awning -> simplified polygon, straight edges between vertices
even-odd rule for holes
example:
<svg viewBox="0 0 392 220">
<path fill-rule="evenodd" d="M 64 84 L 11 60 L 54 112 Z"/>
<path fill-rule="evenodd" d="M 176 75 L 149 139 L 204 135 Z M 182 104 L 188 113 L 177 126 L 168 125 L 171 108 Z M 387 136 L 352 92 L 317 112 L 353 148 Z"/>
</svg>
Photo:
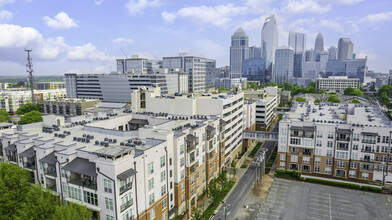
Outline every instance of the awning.
<svg viewBox="0 0 392 220">
<path fill-rule="evenodd" d="M 146 125 L 150 124 L 149 123 L 148 120 L 142 119 L 132 119 L 128 122 L 131 124 Z"/>
<path fill-rule="evenodd" d="M 55 158 L 54 152 L 53 152 L 49 154 L 43 158 L 39 160 L 40 162 L 49 164 L 54 165 L 56 161 Z"/>
<path fill-rule="evenodd" d="M 371 136 L 378 136 L 378 133 L 368 132 L 363 132 L 360 134 L 364 135 Z"/>
<path fill-rule="evenodd" d="M 118 175 L 117 176 L 118 179 L 122 180 L 126 180 L 127 178 L 132 176 L 136 174 L 137 173 L 134 169 L 130 168 L 132 169 L 129 169 L 122 173 Z"/>
<path fill-rule="evenodd" d="M 190 142 L 196 141 L 197 139 L 197 137 L 193 136 L 195 135 L 189 134 L 186 136 L 186 140 Z"/>
<path fill-rule="evenodd" d="M 302 127 L 296 126 L 291 126 L 290 129 L 295 130 L 311 131 L 313 131 L 316 129 L 313 127 L 306 126 Z"/>
<path fill-rule="evenodd" d="M 32 158 L 35 156 L 35 152 L 33 147 L 31 147 L 18 155 L 21 157 Z"/>
<path fill-rule="evenodd" d="M 215 128 L 209 125 L 207 125 L 206 130 L 210 132 L 215 132 Z"/>
<path fill-rule="evenodd" d="M 16 146 L 15 144 L 12 144 L 8 146 L 3 149 L 6 150 L 16 152 L 17 151 Z"/>
<path fill-rule="evenodd" d="M 226 123 L 226 121 L 222 119 L 220 119 L 220 124 L 221 124 L 225 125 Z"/>
<path fill-rule="evenodd" d="M 349 129 L 337 129 L 337 133 L 346 134 L 351 134 L 351 130 Z"/>
<path fill-rule="evenodd" d="M 79 158 L 76 158 L 62 168 L 65 170 L 67 170 L 76 173 L 93 177 L 97 176 L 96 167 L 95 163 L 90 162 L 88 159 L 81 158 L 77 157 Z"/>
</svg>

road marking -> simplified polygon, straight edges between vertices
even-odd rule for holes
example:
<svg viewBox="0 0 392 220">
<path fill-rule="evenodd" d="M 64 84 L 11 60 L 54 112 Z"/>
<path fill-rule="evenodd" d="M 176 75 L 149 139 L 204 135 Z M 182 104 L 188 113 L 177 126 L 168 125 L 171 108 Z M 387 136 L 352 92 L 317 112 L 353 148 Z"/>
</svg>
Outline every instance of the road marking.
<svg viewBox="0 0 392 220">
<path fill-rule="evenodd" d="M 278 205 L 268 204 L 264 204 L 264 206 L 278 207 L 282 208 L 282 206 Z"/>
<path fill-rule="evenodd" d="M 308 207 L 311 209 L 315 209 L 323 211 L 327 211 L 325 209 L 318 207 Z"/>
<path fill-rule="evenodd" d="M 269 214 L 264 213 L 260 212 L 259 214 L 269 216 L 275 217 L 279 218 L 280 216 Z"/>
<path fill-rule="evenodd" d="M 280 215 L 281 211 L 271 210 L 273 209 L 268 210 L 264 210 L 264 209 L 260 212 L 267 211 L 263 213 L 273 212 L 278 213 L 279 213 Z"/>
<path fill-rule="evenodd" d="M 311 216 L 307 216 L 307 218 L 316 219 L 316 220 L 320 220 L 320 218 L 318 218 Z"/>
<path fill-rule="evenodd" d="M 335 213 L 335 215 L 339 215 L 340 214 L 352 217 L 356 216 L 353 214 L 346 213 L 342 212 L 337 212 L 339 213 Z"/>
<path fill-rule="evenodd" d="M 321 206 L 329 208 L 327 207 L 330 207 L 326 204 L 320 204 L 310 203 L 310 205 Z"/>
<path fill-rule="evenodd" d="M 324 216 L 329 217 L 329 215 L 322 214 L 313 212 L 308 212 L 308 214 L 311 214 L 320 216 Z"/>
<path fill-rule="evenodd" d="M 325 196 L 329 195 L 333 197 L 339 197 L 345 199 L 347 199 L 347 196 L 343 196 L 334 194 L 331 195 L 330 193 L 319 192 L 319 194 L 324 194 Z"/>
<path fill-rule="evenodd" d="M 329 204 L 330 216 L 330 220 L 332 220 L 332 216 L 331 203 L 331 198 L 329 193 Z"/>
</svg>

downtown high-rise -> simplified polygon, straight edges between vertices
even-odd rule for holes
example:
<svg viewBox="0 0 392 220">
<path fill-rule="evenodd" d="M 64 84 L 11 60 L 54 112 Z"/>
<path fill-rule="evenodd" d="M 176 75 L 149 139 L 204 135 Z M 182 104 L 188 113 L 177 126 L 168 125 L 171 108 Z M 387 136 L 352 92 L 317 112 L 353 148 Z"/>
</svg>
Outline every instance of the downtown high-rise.
<svg viewBox="0 0 392 220">
<path fill-rule="evenodd" d="M 350 38 L 340 38 L 338 42 L 338 58 L 339 60 L 348 59 L 353 59 L 353 48 L 354 46 Z"/>
<path fill-rule="evenodd" d="M 306 35 L 302 33 L 295 32 L 289 31 L 289 36 L 288 45 L 293 49 L 294 53 L 294 77 L 298 78 L 302 78 L 303 76 L 303 71 L 305 58 L 306 46 Z"/>
<path fill-rule="evenodd" d="M 278 47 L 278 32 L 276 20 L 275 15 L 271 15 L 266 18 L 261 32 L 261 43 L 262 55 L 266 60 L 266 65 L 269 70 L 271 70 L 273 65 L 275 62 L 275 51 Z"/>
<path fill-rule="evenodd" d="M 244 32 L 242 28 L 238 28 L 235 33 L 231 36 L 230 58 L 230 78 L 240 78 L 242 75 L 242 61 L 249 58 L 249 48 L 248 43 L 249 39 L 247 34 Z"/>
</svg>

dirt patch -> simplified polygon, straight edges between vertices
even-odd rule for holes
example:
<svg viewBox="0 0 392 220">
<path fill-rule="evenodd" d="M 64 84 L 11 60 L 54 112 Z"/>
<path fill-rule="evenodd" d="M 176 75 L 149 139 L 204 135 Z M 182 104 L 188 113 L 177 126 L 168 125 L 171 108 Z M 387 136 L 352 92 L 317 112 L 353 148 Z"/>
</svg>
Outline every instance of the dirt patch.
<svg viewBox="0 0 392 220">
<path fill-rule="evenodd" d="M 255 185 L 252 189 L 252 195 L 253 195 L 259 198 L 265 199 L 268 195 L 269 190 L 271 186 L 275 179 L 265 173 L 262 177 L 262 179 L 261 184 Z"/>
</svg>

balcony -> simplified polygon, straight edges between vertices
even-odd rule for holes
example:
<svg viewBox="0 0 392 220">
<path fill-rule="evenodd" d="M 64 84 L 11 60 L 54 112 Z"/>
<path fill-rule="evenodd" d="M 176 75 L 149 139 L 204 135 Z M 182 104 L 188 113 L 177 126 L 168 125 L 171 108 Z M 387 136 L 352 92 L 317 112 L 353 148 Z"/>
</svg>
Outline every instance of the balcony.
<svg viewBox="0 0 392 220">
<path fill-rule="evenodd" d="M 124 193 L 132 188 L 132 183 L 130 182 L 125 185 L 121 187 L 120 188 L 120 195 Z"/>
<path fill-rule="evenodd" d="M 362 139 L 362 143 L 371 144 L 376 144 L 376 140 L 374 139 Z"/>
<path fill-rule="evenodd" d="M 360 161 L 367 162 L 374 162 L 374 159 L 365 157 L 361 157 L 363 158 L 360 158 Z"/>
<path fill-rule="evenodd" d="M 56 167 L 54 166 L 52 166 L 48 164 L 48 167 L 45 169 L 44 170 L 45 175 L 48 175 L 56 178 L 57 176 Z"/>
<path fill-rule="evenodd" d="M 28 162 L 24 162 L 23 165 L 24 168 L 34 170 L 36 169 L 35 163 Z"/>
<path fill-rule="evenodd" d="M 122 212 L 131 206 L 132 206 L 133 202 L 133 199 L 129 200 L 128 200 L 123 204 L 121 206 L 121 212 Z"/>
<path fill-rule="evenodd" d="M 186 144 L 187 148 L 187 153 L 189 153 L 195 150 L 196 146 L 195 143 L 191 142 L 187 142 L 187 146 Z"/>
<path fill-rule="evenodd" d="M 309 150 L 310 151 L 304 151 L 307 149 L 303 149 L 305 150 L 302 152 L 302 155 L 310 155 L 313 153 Z"/>
<path fill-rule="evenodd" d="M 362 147 L 361 152 L 366 153 L 374 153 L 375 152 L 374 149 L 368 148 L 363 148 Z"/>
<path fill-rule="evenodd" d="M 46 189 L 49 189 L 54 192 L 57 192 L 57 188 L 56 185 L 51 185 L 47 184 L 46 187 Z"/>
<path fill-rule="evenodd" d="M 92 180 L 88 178 L 72 178 L 70 175 L 68 178 L 68 183 L 79 186 L 90 189 L 95 190 L 97 190 L 97 186 L 96 181 Z"/>
<path fill-rule="evenodd" d="M 294 152 L 293 150 L 289 152 L 292 154 L 297 154 L 298 155 L 299 154 L 299 150 L 295 150 Z"/>
<path fill-rule="evenodd" d="M 348 151 L 348 147 L 339 147 L 338 145 L 337 150 Z"/>
<path fill-rule="evenodd" d="M 7 158 L 9 162 L 13 162 L 16 163 L 17 162 L 16 155 L 7 155 Z"/>
</svg>

